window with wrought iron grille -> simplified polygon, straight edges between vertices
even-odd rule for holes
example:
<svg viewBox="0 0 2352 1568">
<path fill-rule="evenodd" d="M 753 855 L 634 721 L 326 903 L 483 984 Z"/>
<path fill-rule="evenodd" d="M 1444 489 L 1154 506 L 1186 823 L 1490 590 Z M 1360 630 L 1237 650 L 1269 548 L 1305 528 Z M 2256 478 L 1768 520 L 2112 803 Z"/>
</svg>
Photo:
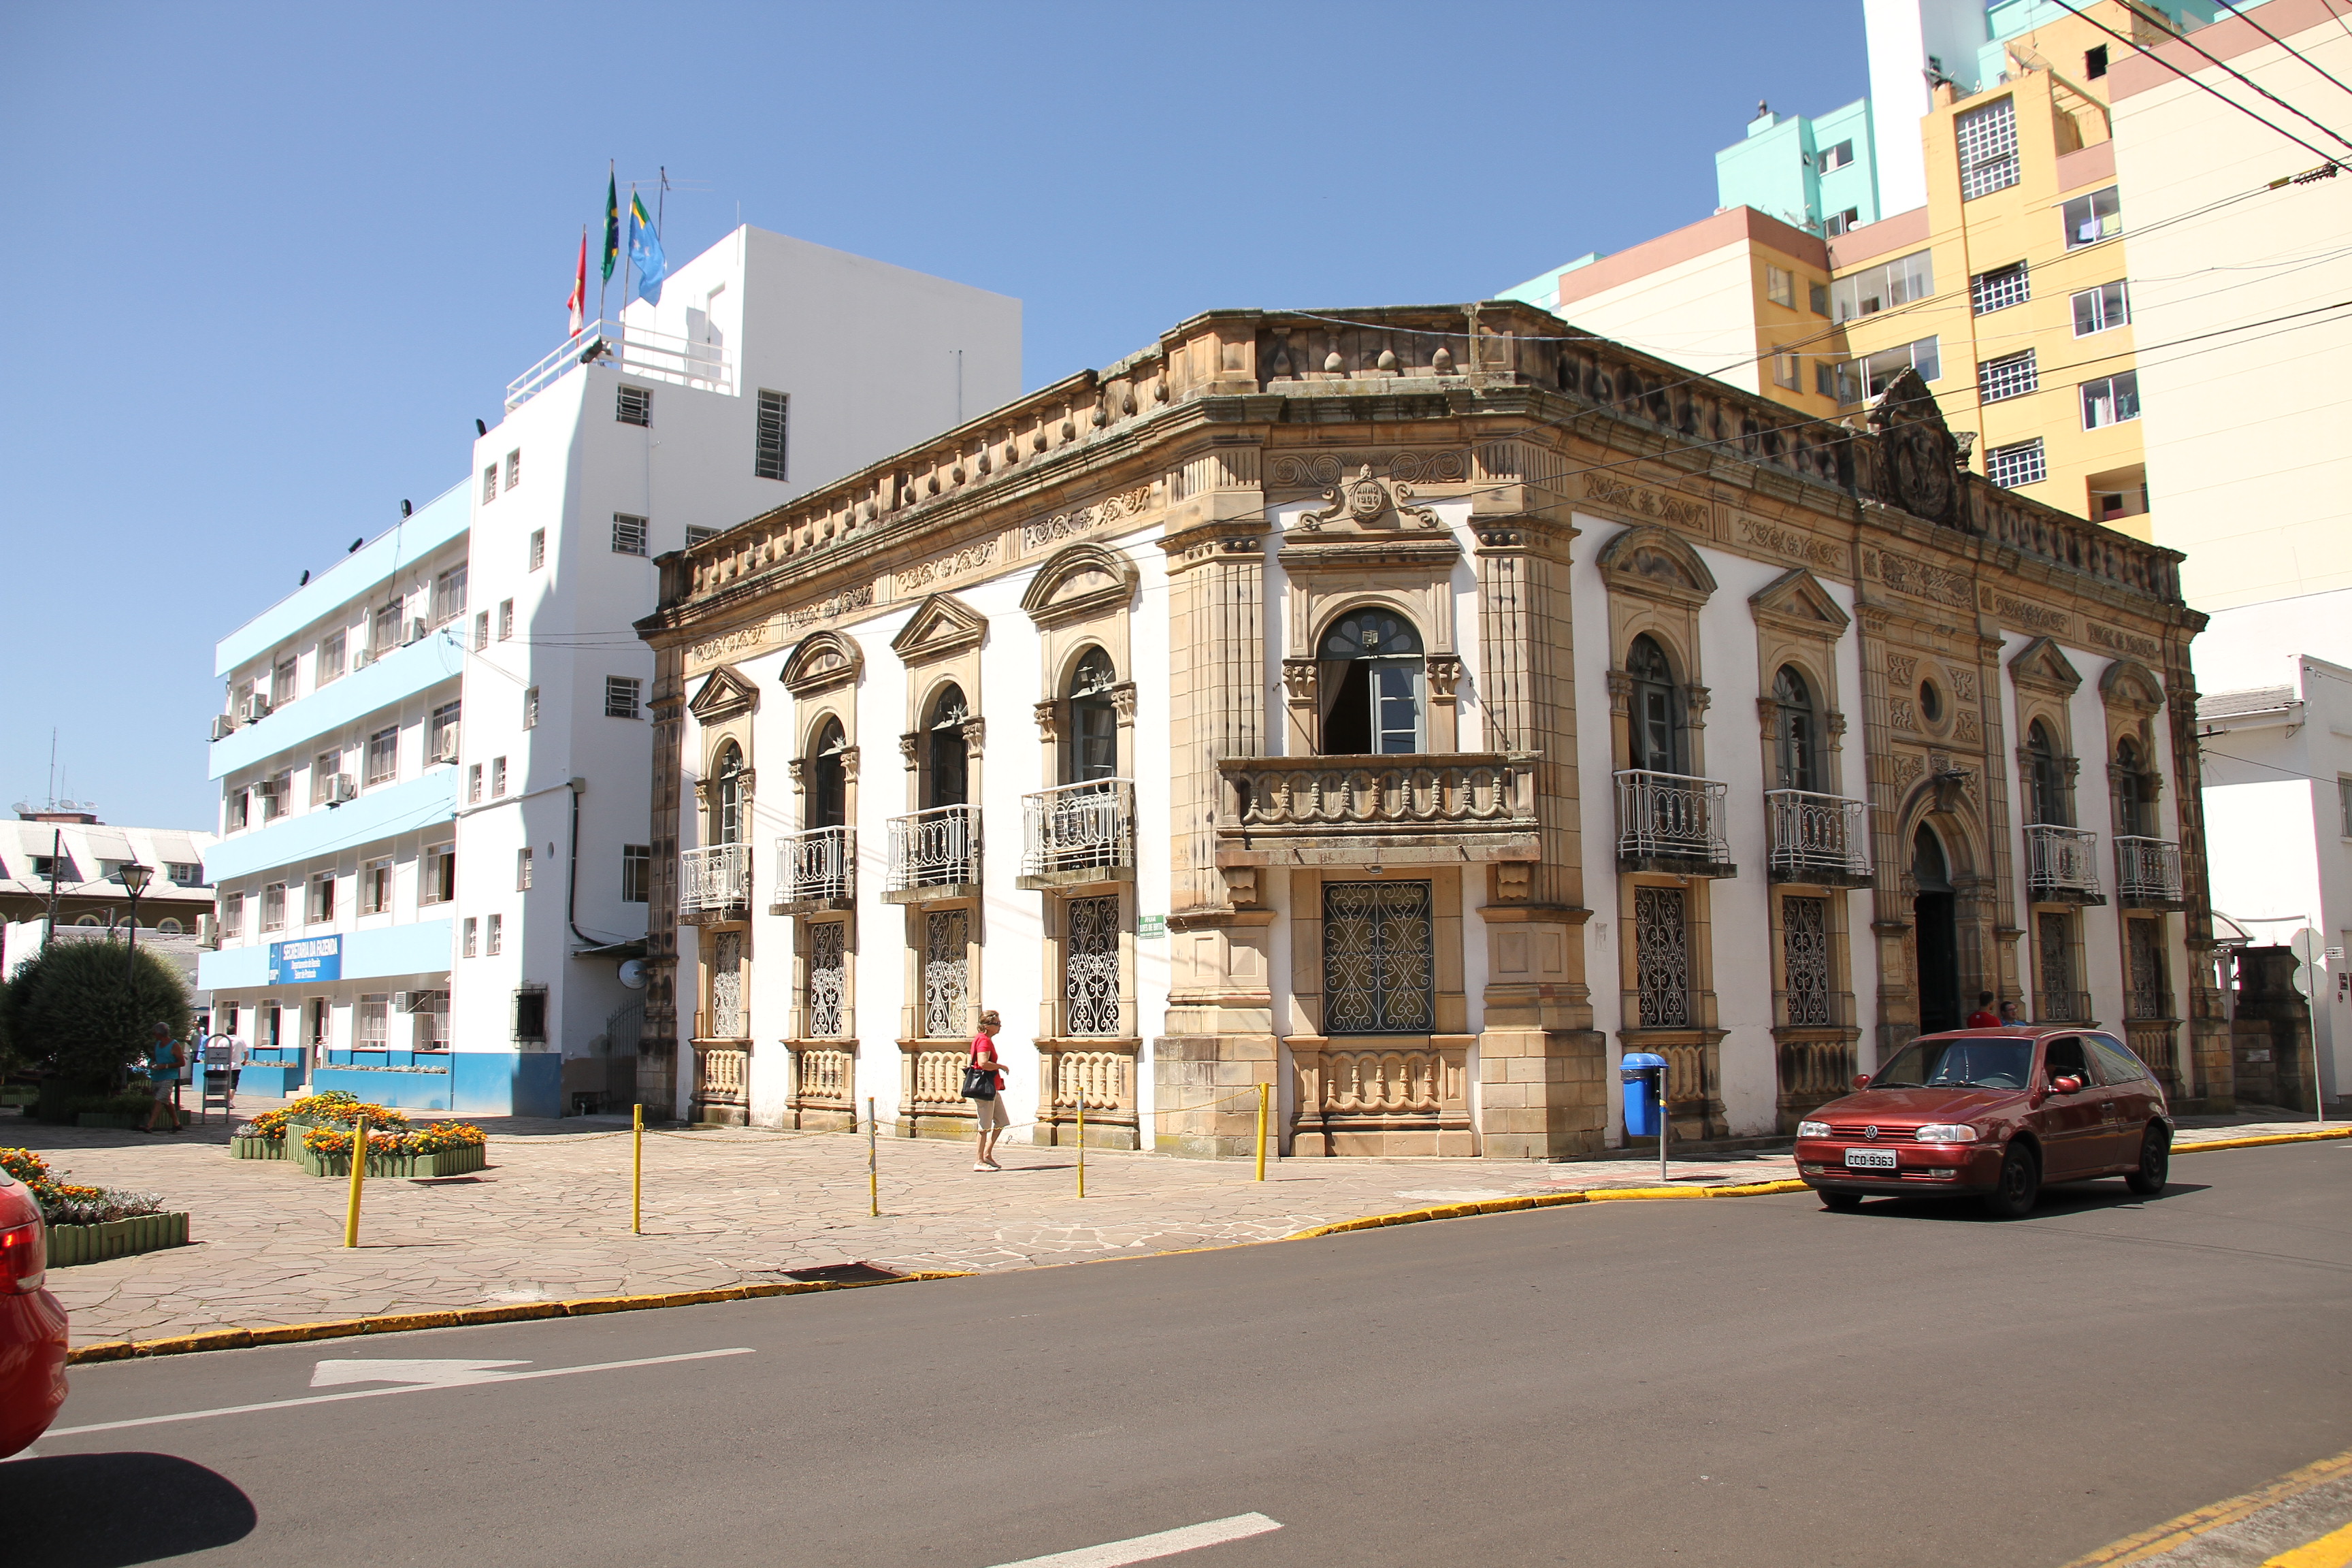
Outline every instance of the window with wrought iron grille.
<svg viewBox="0 0 2352 1568">
<path fill-rule="evenodd" d="M 2081 336 L 2127 324 L 2130 319 L 2126 284 L 2122 279 L 2073 294 L 2071 300 L 2075 336 Z"/>
<path fill-rule="evenodd" d="M 1835 1022 L 1832 1001 L 1832 989 L 1827 899 L 1815 897 L 1788 896 L 1781 900 L 1784 987 L 1783 1024 L 1792 1026 L 1827 1026 Z"/>
<path fill-rule="evenodd" d="M 969 994 L 969 912 L 961 910 L 930 911 L 927 914 L 922 976 L 922 1031 L 925 1038 L 942 1039 L 961 1038 L 966 1032 Z"/>
<path fill-rule="evenodd" d="M 788 479 L 788 447 L 789 395 L 763 389 L 759 393 L 755 443 L 755 477 L 781 480 Z"/>
<path fill-rule="evenodd" d="M 648 525 L 646 518 L 616 512 L 613 514 L 611 546 L 613 552 L 643 557 L 647 553 Z"/>
<path fill-rule="evenodd" d="M 1682 889 L 1643 886 L 1635 889 L 1635 955 L 1639 1026 L 1646 1028 L 1677 1028 L 1692 1026 L 1690 961 L 1685 895 Z"/>
<path fill-rule="evenodd" d="M 1113 895 L 1071 899 L 1066 907 L 1066 932 L 1064 945 L 1064 1031 L 1068 1036 L 1115 1036 L 1120 1034 L 1119 899 Z"/>
<path fill-rule="evenodd" d="M 624 902 L 647 902 L 649 896 L 650 847 L 644 845 L 624 845 L 622 854 L 621 880 L 621 896 Z"/>
<path fill-rule="evenodd" d="M 635 720 L 640 717 L 643 681 L 637 678 L 608 677 L 605 681 L 604 714 L 608 717 Z"/>
<path fill-rule="evenodd" d="M 807 976 L 807 1011 L 804 1034 L 814 1037 L 837 1037 L 845 1034 L 845 923 L 827 922 L 811 926 Z"/>
<path fill-rule="evenodd" d="M 1979 403 L 1987 404 L 2032 393 L 2038 389 L 2038 375 L 2035 351 L 2030 349 L 2024 352 L 1981 363 L 1979 367 Z"/>
<path fill-rule="evenodd" d="M 1997 486 L 2011 489 L 2042 481 L 2047 476 L 2042 439 L 2036 437 L 2025 442 L 1988 449 L 1985 456 L 1986 476 Z"/>
<path fill-rule="evenodd" d="M 1323 912 L 1325 1034 L 1425 1033 L 1433 1023 L 1433 940 L 1431 882 L 1326 882 Z"/>
<path fill-rule="evenodd" d="M 2126 921 L 2127 971 L 2126 1016 L 2131 1020 L 2158 1020 L 2170 1017 L 2171 998 L 2166 973 L 2163 921 L 2153 919 L 2133 919 Z"/>
<path fill-rule="evenodd" d="M 2078 1017 L 2074 976 L 2073 921 L 2068 914 L 2053 911 L 2037 913 L 2035 931 L 2039 963 L 2038 1014 L 2041 1019 L 2054 1022 L 2088 1022 L 2087 1017 Z"/>
<path fill-rule="evenodd" d="M 622 384 L 616 389 L 616 421 L 649 428 L 651 419 L 652 388 Z"/>
<path fill-rule="evenodd" d="M 2030 270 L 2027 262 L 2019 262 L 1975 275 L 1970 279 L 1971 300 L 1974 314 L 1981 315 L 2029 301 L 2031 298 Z"/>
<path fill-rule="evenodd" d="M 2141 411 L 2136 370 L 2084 384 L 2081 389 L 2083 427 L 2086 430 L 2137 419 Z"/>
<path fill-rule="evenodd" d="M 1963 199 L 1972 199 L 2017 184 L 2020 177 L 2014 99 L 2007 98 L 1955 118 Z"/>
</svg>

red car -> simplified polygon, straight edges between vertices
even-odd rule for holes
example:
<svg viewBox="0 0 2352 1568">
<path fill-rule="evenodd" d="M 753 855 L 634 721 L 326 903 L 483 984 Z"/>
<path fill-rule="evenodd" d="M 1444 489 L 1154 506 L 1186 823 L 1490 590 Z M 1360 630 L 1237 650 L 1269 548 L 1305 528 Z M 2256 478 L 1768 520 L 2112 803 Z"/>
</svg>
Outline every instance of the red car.
<svg viewBox="0 0 2352 1568">
<path fill-rule="evenodd" d="M 68 1317 L 63 1308 L 45 1288 L 46 1238 L 40 1211 L 28 1188 L 0 1171 L 0 1459 L 26 1448 L 47 1430 L 67 1396 Z"/>
<path fill-rule="evenodd" d="M 2075 1027 L 2035 1026 L 1954 1031 L 1921 1037 L 1902 1047 L 1874 1076 L 1856 1079 L 1858 1092 L 1823 1105 L 1799 1125 L 1796 1148 L 1799 1173 L 1831 1209 L 1850 1209 L 1870 1195 L 1976 1195 L 1996 1216 L 2017 1217 L 2031 1211 L 2042 1185 L 2121 1174 L 2135 1194 L 2156 1194 L 2166 1185 L 2173 1126 L 2162 1089 L 2144 1064 L 2112 1035 Z"/>
</svg>

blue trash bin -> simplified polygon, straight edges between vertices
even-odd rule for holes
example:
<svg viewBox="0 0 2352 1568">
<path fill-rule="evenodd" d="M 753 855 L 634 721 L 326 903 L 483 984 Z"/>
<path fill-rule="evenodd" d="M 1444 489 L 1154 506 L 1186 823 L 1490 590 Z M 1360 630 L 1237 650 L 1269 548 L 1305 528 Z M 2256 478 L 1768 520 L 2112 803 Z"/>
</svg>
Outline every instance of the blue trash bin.
<svg viewBox="0 0 2352 1568">
<path fill-rule="evenodd" d="M 1666 1062 L 1659 1054 L 1628 1052 L 1621 1058 L 1624 1131 L 1628 1137 L 1654 1137 L 1660 1134 Z"/>
</svg>

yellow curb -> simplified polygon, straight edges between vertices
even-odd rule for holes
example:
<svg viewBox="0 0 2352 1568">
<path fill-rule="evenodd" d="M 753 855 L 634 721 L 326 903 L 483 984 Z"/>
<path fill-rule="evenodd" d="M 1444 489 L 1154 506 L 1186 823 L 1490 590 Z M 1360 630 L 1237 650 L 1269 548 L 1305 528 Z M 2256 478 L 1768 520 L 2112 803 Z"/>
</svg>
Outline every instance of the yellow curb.
<svg viewBox="0 0 2352 1568">
<path fill-rule="evenodd" d="M 1593 1202 L 1751 1196 L 1807 1191 L 1802 1181 L 1788 1180 L 1716 1187 L 1598 1189 L 1556 1194 L 1535 1194 L 1429 1207 L 1335 1223 L 1294 1233 L 1279 1239 L 1301 1240 L 1387 1226 L 1507 1213 Z"/>
<path fill-rule="evenodd" d="M 2205 1534 L 2293 1498 L 2352 1471 L 2352 1450 L 2293 1471 L 2263 1488 L 2192 1510 L 2152 1529 L 2118 1541 L 2071 1562 L 2063 1568 L 2126 1568 L 2168 1552 Z"/>
<path fill-rule="evenodd" d="M 2323 1538 L 2269 1559 L 2263 1568 L 2344 1568 L 2352 1562 L 2352 1525 L 2347 1525 Z"/>
<path fill-rule="evenodd" d="M 2204 1151 L 2252 1147 L 2352 1138 L 2352 1125 L 2342 1128 L 2323 1128 L 2305 1132 L 2294 1132 L 2173 1144 L 2171 1152 L 2175 1156 Z"/>
</svg>

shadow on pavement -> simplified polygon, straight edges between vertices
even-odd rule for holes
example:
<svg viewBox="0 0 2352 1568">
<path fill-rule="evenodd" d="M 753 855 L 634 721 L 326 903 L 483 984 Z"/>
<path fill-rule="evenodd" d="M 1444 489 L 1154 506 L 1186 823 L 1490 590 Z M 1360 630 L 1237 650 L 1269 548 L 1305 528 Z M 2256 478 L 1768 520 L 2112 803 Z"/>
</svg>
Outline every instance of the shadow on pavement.
<svg viewBox="0 0 2352 1568">
<path fill-rule="evenodd" d="M 2171 1181 L 2162 1194 L 2146 1196 L 2132 1194 L 2117 1180 L 2044 1188 L 2028 1221 L 2070 1214 L 2137 1207 L 2179 1198 L 2210 1190 L 2210 1184 Z M 1904 1195 L 1872 1199 L 1853 1213 L 1868 1217 L 1971 1222 L 1996 1225 L 2016 1223 L 1999 1219 L 1986 1213 L 1974 1199 L 1966 1197 L 1930 1198 Z"/>
<path fill-rule="evenodd" d="M 250 1534 L 257 1521 L 257 1510 L 241 1488 L 211 1469 L 175 1457 L 143 1451 L 29 1458 L 0 1465 L 0 1519 L 5 1519 L 10 1562 L 48 1568 L 108 1568 L 156 1562 L 232 1543 Z"/>
</svg>

